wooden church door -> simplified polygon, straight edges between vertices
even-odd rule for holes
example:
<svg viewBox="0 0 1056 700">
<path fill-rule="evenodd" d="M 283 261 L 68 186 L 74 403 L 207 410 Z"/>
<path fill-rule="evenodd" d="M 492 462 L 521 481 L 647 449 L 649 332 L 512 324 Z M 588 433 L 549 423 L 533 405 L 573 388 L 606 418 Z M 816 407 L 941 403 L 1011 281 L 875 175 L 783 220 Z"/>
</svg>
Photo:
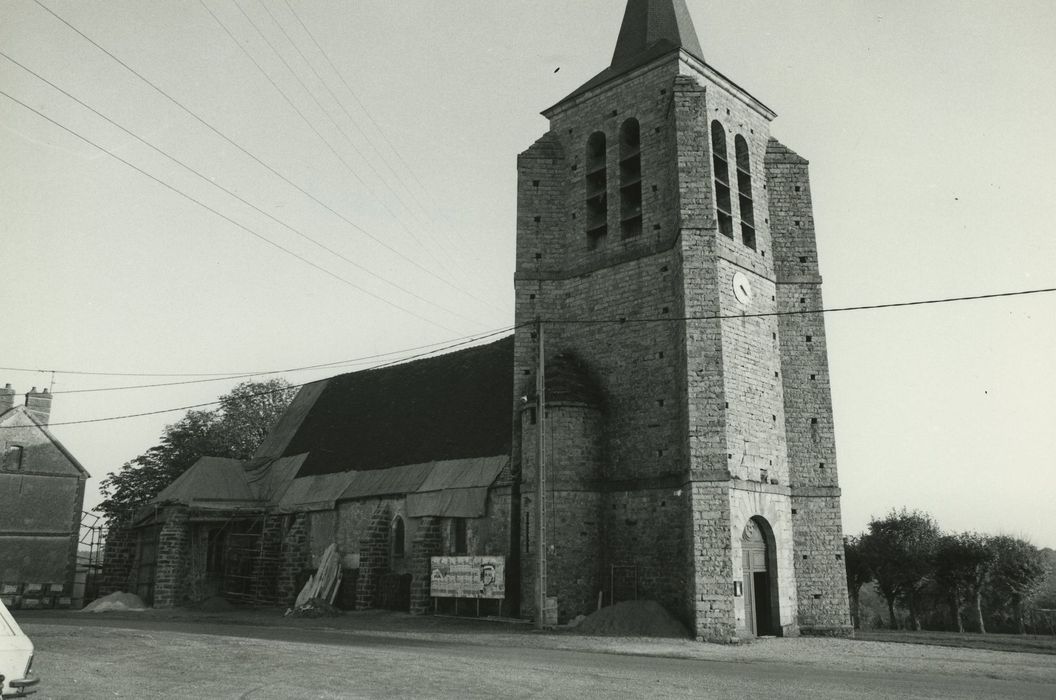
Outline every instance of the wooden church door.
<svg viewBox="0 0 1056 700">
<path fill-rule="evenodd" d="M 771 603 L 771 573 L 768 566 L 768 550 L 765 537 L 758 524 L 753 520 L 749 520 L 742 535 L 742 561 L 743 583 L 746 629 L 755 635 L 759 636 L 773 634 L 773 625 Z"/>
</svg>

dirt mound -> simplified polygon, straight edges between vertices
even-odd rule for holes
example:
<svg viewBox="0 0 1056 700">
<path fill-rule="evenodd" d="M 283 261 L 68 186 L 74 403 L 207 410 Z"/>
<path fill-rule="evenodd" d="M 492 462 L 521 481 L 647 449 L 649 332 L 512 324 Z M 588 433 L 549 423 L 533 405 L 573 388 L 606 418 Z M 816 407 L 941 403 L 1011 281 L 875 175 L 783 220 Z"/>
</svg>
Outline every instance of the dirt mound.
<svg viewBox="0 0 1056 700">
<path fill-rule="evenodd" d="M 80 612 L 91 612 L 93 613 L 127 611 L 142 611 L 148 609 L 143 600 L 138 596 L 134 594 L 122 592 L 116 592 L 93 601 L 84 607 Z"/>
<path fill-rule="evenodd" d="M 583 619 L 575 628 L 578 633 L 593 635 L 637 637 L 689 638 L 689 634 L 685 627 L 668 613 L 659 603 L 652 601 L 628 601 L 604 608 Z"/>
</svg>

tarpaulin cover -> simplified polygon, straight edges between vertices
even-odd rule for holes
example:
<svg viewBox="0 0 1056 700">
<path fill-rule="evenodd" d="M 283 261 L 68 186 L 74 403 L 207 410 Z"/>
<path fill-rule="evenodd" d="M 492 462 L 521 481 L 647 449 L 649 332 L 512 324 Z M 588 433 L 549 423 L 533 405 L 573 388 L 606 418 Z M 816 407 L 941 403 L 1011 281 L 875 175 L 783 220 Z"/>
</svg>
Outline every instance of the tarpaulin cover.
<svg viewBox="0 0 1056 700">
<path fill-rule="evenodd" d="M 476 518 L 483 517 L 486 513 L 485 503 L 488 490 L 486 486 L 476 488 L 450 489 L 409 494 L 406 500 L 406 512 L 409 517 L 435 516 L 440 517 L 467 518 Z"/>
<path fill-rule="evenodd" d="M 272 503 L 278 502 L 294 479 L 307 455 L 302 454 L 294 456 L 275 459 L 255 459 L 247 462 L 244 467 L 248 483 L 258 499 Z"/>
<path fill-rule="evenodd" d="M 158 503 L 173 502 L 200 507 L 213 504 L 217 507 L 227 507 L 234 503 L 254 502 L 256 499 L 247 481 L 245 472 L 239 460 L 206 456 L 199 459 L 194 465 L 158 494 L 154 501 Z"/>
<path fill-rule="evenodd" d="M 508 455 L 442 461 L 430 463 L 431 468 L 427 477 L 417 490 L 421 492 L 457 488 L 487 487 L 492 484 L 509 461 Z"/>
<path fill-rule="evenodd" d="M 409 465 L 381 470 L 376 470 L 353 473 L 351 481 L 340 499 L 344 500 L 391 495 L 400 495 L 416 492 L 429 475 L 434 463 Z"/>
<path fill-rule="evenodd" d="M 334 508 L 336 502 L 347 488 L 354 474 L 349 472 L 302 477 L 294 479 L 286 490 L 278 504 L 278 510 L 285 512 L 300 512 L 307 511 L 330 510 Z"/>
<path fill-rule="evenodd" d="M 256 455 L 272 457 L 309 453 L 297 476 L 302 477 L 353 470 L 363 472 L 444 460 L 463 459 L 511 452 L 513 389 L 510 374 L 514 361 L 512 336 L 492 343 L 392 366 L 335 376 L 299 396 Z"/>
<path fill-rule="evenodd" d="M 421 517 L 425 516 L 475 518 L 484 516 L 487 490 L 510 460 L 506 454 L 492 457 L 445 461 L 432 463 L 427 477 L 415 493 L 408 493 L 406 506 L 408 517 Z"/>
</svg>

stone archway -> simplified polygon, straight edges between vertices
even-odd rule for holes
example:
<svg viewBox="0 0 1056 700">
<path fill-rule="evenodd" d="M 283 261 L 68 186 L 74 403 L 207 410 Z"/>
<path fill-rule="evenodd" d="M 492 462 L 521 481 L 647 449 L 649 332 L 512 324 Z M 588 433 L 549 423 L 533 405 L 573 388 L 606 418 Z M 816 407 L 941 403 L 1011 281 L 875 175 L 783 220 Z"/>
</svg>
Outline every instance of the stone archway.
<svg viewBox="0 0 1056 700">
<path fill-rule="evenodd" d="M 778 634 L 780 629 L 779 610 L 778 606 L 776 558 L 774 554 L 774 539 L 768 523 L 758 516 L 748 520 L 742 534 L 742 568 L 746 632 L 756 636 L 766 636 Z"/>
</svg>

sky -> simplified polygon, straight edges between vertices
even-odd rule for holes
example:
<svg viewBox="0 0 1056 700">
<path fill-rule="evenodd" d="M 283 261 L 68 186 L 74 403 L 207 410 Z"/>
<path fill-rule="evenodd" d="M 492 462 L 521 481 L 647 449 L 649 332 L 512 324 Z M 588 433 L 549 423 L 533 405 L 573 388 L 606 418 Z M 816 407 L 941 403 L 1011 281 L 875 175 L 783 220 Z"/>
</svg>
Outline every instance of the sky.
<svg viewBox="0 0 1056 700">
<path fill-rule="evenodd" d="M 356 0 L 39 0 L 0 0 L 0 290 L 4 303 L 0 380 L 19 390 L 53 386 L 52 430 L 93 475 L 85 505 L 98 503 L 98 480 L 149 448 L 180 412 L 79 424 L 70 423 L 208 403 L 240 381 L 221 377 L 164 377 L 156 375 L 232 375 L 359 360 L 336 367 L 280 373 L 294 385 L 512 327 L 517 155 L 548 129 L 541 112 L 608 65 L 622 18 L 624 0 Z M 1048 211 L 1056 197 L 1056 139 L 1050 126 L 1056 102 L 1056 5 L 1046 0 L 716 2 L 688 0 L 706 60 L 776 111 L 773 134 L 810 161 L 820 261 L 827 307 L 867 305 L 1056 287 L 1056 238 Z M 946 529 L 1011 534 L 1056 547 L 1056 293 L 826 316 L 845 532 L 853 535 L 893 508 L 925 509 Z M 138 77 L 60 21 L 60 17 L 138 73 Z M 14 63 L 12 59 L 91 107 L 87 109 Z M 203 379 L 209 382 L 120 390 L 114 388 Z"/>
</svg>

